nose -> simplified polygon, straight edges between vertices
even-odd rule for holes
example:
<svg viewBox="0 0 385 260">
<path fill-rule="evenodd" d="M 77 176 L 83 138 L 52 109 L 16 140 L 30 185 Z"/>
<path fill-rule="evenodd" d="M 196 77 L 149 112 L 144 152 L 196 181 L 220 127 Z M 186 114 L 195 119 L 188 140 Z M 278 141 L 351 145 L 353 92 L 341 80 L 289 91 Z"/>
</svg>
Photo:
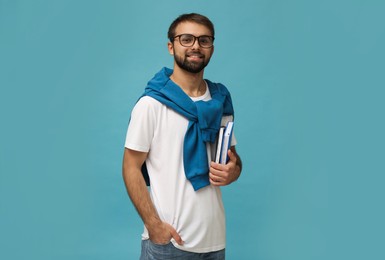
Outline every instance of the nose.
<svg viewBox="0 0 385 260">
<path fill-rule="evenodd" d="M 192 45 L 192 49 L 199 49 L 200 47 L 198 38 L 195 38 L 194 44 Z"/>
</svg>

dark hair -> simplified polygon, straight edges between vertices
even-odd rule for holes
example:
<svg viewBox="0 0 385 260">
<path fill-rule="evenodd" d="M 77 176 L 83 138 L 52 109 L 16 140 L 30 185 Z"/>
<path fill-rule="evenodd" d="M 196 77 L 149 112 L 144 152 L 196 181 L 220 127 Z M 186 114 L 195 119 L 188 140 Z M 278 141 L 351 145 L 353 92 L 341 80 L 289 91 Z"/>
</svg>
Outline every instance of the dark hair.
<svg viewBox="0 0 385 260">
<path fill-rule="evenodd" d="M 191 13 L 189 14 L 183 14 L 181 15 L 172 22 L 169 28 L 168 33 L 168 38 L 169 38 L 171 42 L 175 36 L 175 30 L 177 26 L 181 23 L 186 22 L 193 22 L 207 27 L 211 32 L 213 37 L 214 37 L 215 32 L 213 23 L 205 16 L 195 13 Z"/>
</svg>

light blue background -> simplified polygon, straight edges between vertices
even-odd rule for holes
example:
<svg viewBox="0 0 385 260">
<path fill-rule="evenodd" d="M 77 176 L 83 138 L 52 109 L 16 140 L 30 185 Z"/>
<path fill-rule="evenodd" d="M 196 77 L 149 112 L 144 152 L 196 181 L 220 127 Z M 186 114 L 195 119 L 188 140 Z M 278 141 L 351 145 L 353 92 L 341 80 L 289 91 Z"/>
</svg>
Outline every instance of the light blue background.
<svg viewBox="0 0 385 260">
<path fill-rule="evenodd" d="M 131 109 L 149 79 L 163 66 L 172 66 L 172 58 L 166 50 L 168 26 L 177 15 L 187 12 L 199 12 L 210 17 L 216 26 L 215 53 L 205 75 L 208 79 L 224 83 L 231 90 L 236 110 L 236 133 L 244 166 L 243 174 L 237 183 L 223 189 L 227 218 L 228 233 L 227 259 L 297 260 L 356 259 L 383 259 L 384 209 L 383 203 L 384 137 L 385 1 L 307 1 L 303 0 L 209 1 L 90 1 L 0 0 L 0 113 L 1 117 L 0 160 L 0 259 L 75 259 L 138 259 L 142 224 L 126 193 L 121 174 L 121 162 L 126 128 Z"/>
</svg>

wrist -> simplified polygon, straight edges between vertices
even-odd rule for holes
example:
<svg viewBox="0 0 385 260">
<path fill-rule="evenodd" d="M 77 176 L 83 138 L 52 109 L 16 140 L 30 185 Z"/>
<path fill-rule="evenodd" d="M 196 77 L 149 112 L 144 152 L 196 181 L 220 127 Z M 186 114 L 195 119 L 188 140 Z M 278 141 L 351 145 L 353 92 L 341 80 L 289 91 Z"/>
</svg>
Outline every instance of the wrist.
<svg viewBox="0 0 385 260">
<path fill-rule="evenodd" d="M 148 231 L 150 232 L 154 230 L 155 230 L 161 226 L 162 222 L 159 218 L 153 218 L 151 219 L 146 222 L 144 222 L 144 224 Z"/>
<path fill-rule="evenodd" d="M 238 165 L 235 166 L 234 177 L 234 181 L 237 181 L 240 175 L 241 171 L 241 167 Z"/>
</svg>

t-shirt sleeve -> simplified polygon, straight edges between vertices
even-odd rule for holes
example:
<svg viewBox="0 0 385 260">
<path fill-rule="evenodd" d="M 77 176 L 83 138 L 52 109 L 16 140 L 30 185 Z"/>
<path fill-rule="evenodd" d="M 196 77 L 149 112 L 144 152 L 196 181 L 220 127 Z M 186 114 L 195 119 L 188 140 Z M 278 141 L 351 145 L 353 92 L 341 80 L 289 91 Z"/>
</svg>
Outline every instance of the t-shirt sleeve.
<svg viewBox="0 0 385 260">
<path fill-rule="evenodd" d="M 145 96 L 140 99 L 136 104 L 132 110 L 125 141 L 125 147 L 132 150 L 143 152 L 149 152 L 151 144 L 154 134 L 156 126 L 156 107 L 158 102 L 154 99 L 150 97 Z"/>
</svg>

